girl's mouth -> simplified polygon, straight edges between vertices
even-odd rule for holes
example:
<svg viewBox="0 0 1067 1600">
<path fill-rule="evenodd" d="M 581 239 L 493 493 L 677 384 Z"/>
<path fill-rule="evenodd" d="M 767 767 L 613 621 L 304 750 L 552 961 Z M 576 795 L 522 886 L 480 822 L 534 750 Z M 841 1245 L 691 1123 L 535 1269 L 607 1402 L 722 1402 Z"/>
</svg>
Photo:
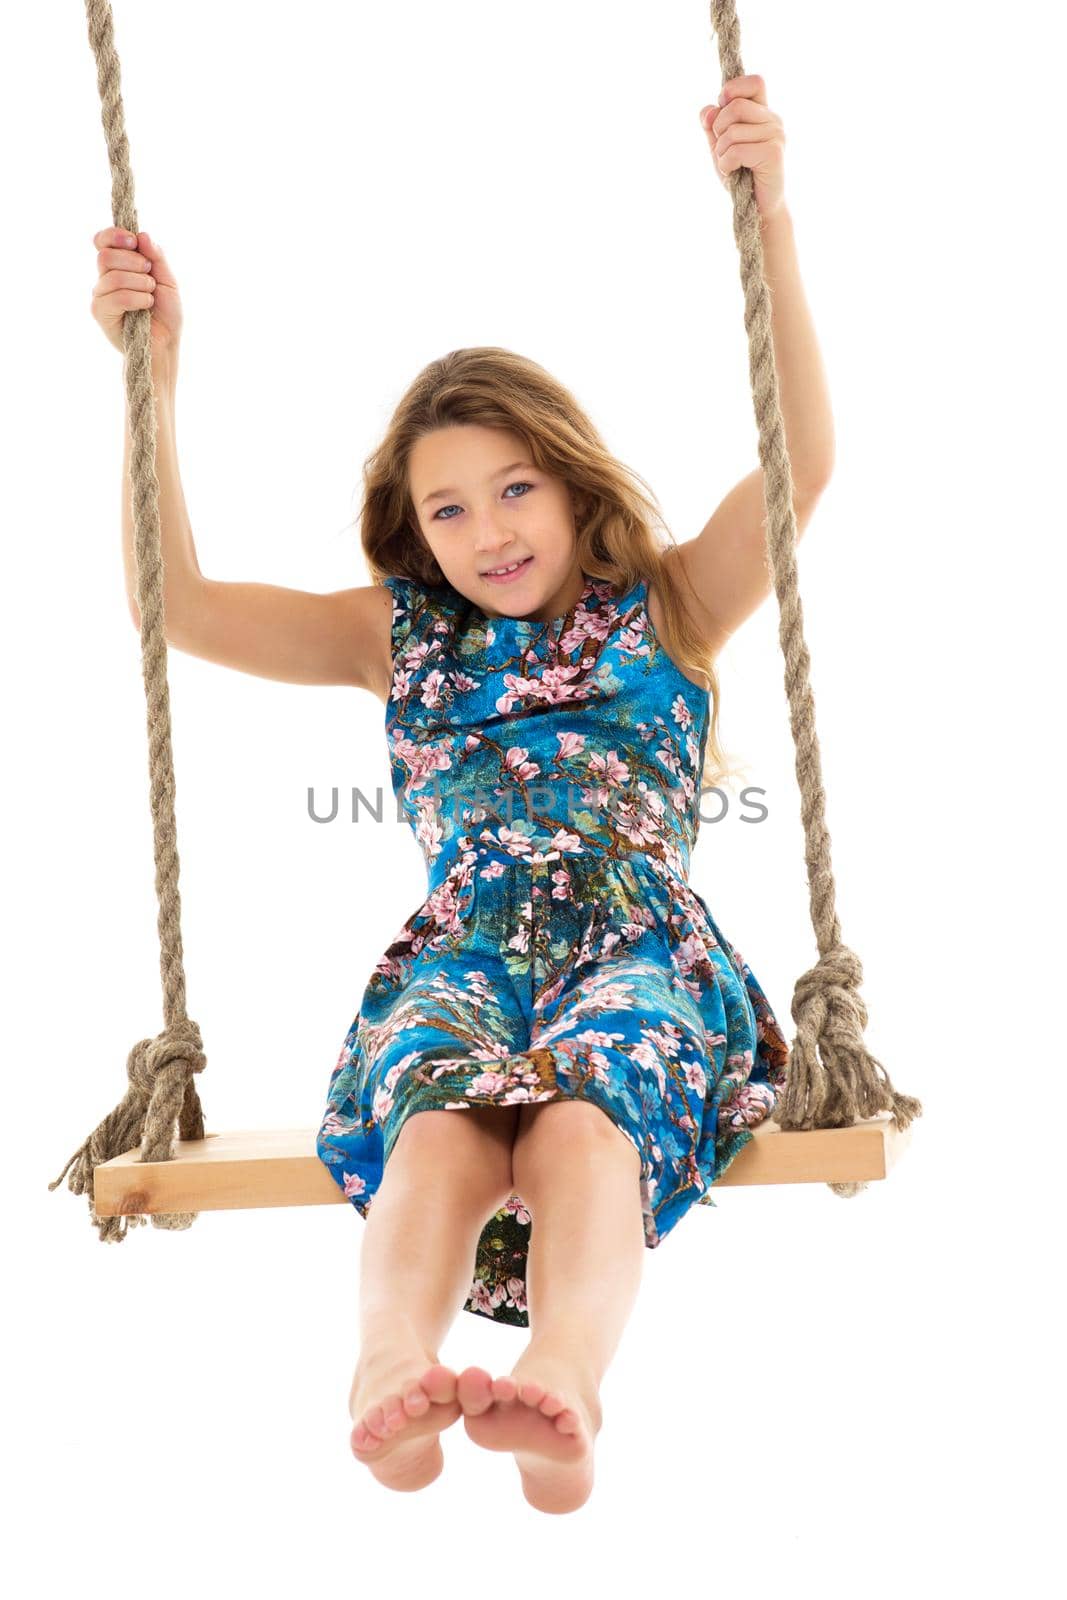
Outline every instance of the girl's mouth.
<svg viewBox="0 0 1067 1600">
<path fill-rule="evenodd" d="M 518 580 L 524 573 L 532 562 L 533 557 L 526 557 L 513 571 L 495 572 L 488 572 L 481 574 L 486 581 L 495 584 L 506 584 Z"/>
</svg>

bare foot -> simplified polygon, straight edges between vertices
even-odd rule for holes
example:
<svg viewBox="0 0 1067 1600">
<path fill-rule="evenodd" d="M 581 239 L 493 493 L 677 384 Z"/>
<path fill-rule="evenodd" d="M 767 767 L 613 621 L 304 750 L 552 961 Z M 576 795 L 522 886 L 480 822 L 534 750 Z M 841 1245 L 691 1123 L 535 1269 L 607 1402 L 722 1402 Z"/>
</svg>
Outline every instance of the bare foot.
<svg viewBox="0 0 1067 1600">
<path fill-rule="evenodd" d="M 399 1491 L 420 1489 L 435 1479 L 444 1467 L 439 1432 L 456 1422 L 462 1413 L 457 1397 L 456 1372 L 438 1362 L 413 1334 L 401 1332 L 388 1341 L 360 1353 L 348 1404 L 353 1423 L 350 1446 L 356 1459 L 365 1463 L 379 1483 Z"/>
<path fill-rule="evenodd" d="M 465 1369 L 457 1379 L 457 1393 L 468 1435 L 483 1448 L 514 1452 L 526 1500 L 537 1509 L 555 1514 L 577 1510 L 588 1498 L 593 1488 L 593 1449 L 603 1419 L 596 1386 L 585 1379 L 579 1364 L 561 1352 L 538 1351 L 531 1341 L 509 1376 L 496 1378 L 477 1366 Z"/>
</svg>

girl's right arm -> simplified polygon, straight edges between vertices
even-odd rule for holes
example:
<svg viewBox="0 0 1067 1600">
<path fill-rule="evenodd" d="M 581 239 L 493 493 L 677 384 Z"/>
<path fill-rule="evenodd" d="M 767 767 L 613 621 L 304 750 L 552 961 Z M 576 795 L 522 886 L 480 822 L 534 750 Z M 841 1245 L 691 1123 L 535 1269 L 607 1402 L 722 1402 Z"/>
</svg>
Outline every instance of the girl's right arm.
<svg viewBox="0 0 1067 1600">
<path fill-rule="evenodd" d="M 392 595 L 381 585 L 366 585 L 329 593 L 314 593 L 257 583 L 222 582 L 206 578 L 200 571 L 180 478 L 175 435 L 175 403 L 181 311 L 177 285 L 159 248 L 142 232 L 133 246 L 121 229 L 107 228 L 97 234 L 99 278 L 93 295 L 93 314 L 112 344 L 123 352 L 122 318 L 128 309 L 151 307 L 151 358 L 157 422 L 156 453 L 167 644 L 237 670 L 281 681 L 308 684 L 340 684 L 366 688 L 385 703 L 389 696 L 391 674 L 390 641 Z M 133 622 L 140 629 L 130 480 L 131 428 L 127 402 L 122 487 L 123 556 L 128 601 Z"/>
</svg>

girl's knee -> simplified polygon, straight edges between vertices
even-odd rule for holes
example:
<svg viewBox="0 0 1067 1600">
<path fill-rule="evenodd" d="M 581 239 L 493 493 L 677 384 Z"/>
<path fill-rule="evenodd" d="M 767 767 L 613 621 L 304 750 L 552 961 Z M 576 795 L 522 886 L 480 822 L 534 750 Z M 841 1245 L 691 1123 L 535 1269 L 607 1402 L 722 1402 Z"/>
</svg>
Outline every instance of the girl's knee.
<svg viewBox="0 0 1067 1600">
<path fill-rule="evenodd" d="M 502 1207 L 513 1192 L 511 1146 L 517 1112 L 516 1107 L 474 1107 L 454 1110 L 430 1109 L 409 1114 L 395 1140 L 388 1164 L 392 1165 L 400 1157 L 398 1165 L 406 1169 L 404 1178 L 439 1184 L 443 1191 L 469 1201 L 472 1211 L 488 1214 Z"/>
<path fill-rule="evenodd" d="M 641 1159 L 631 1139 L 598 1104 L 580 1099 L 561 1099 L 522 1107 L 512 1153 L 512 1166 L 518 1193 L 524 1193 L 521 1186 L 524 1175 L 529 1186 L 541 1170 L 575 1162 L 579 1163 L 598 1153 L 622 1166 L 630 1165 L 640 1175 Z"/>
</svg>

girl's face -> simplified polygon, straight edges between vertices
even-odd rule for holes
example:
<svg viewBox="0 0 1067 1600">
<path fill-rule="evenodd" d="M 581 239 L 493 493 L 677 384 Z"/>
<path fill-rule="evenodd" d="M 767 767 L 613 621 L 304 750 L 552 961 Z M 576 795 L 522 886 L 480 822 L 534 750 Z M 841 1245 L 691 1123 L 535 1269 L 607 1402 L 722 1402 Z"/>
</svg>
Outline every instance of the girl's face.
<svg viewBox="0 0 1067 1600">
<path fill-rule="evenodd" d="M 566 483 L 533 465 L 522 438 L 510 432 L 469 423 L 437 429 L 417 440 L 409 456 L 409 489 L 421 532 L 448 582 L 489 616 L 497 615 L 547 622 L 565 614 L 580 597 L 585 580 L 577 562 L 573 508 Z M 520 569 L 503 581 L 486 576 L 491 570 L 522 562 Z"/>
</svg>

